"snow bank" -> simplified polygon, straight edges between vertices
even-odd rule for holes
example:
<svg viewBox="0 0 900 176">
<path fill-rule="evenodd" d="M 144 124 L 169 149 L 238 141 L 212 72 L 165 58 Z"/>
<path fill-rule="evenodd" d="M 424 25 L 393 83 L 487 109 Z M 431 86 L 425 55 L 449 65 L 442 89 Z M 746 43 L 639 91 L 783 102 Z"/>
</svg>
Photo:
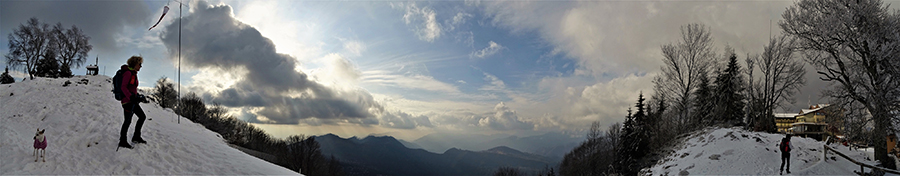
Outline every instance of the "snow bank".
<svg viewBox="0 0 900 176">
<path fill-rule="evenodd" d="M 47 175 L 68 174 L 91 175 L 158 174 L 169 175 L 219 175 L 223 174 L 232 175 L 294 175 L 298 173 L 253 157 L 228 146 L 219 135 L 185 119 L 178 124 L 172 111 L 161 108 L 155 104 L 141 104 L 148 118 L 143 126 L 142 137 L 149 142 L 145 144 L 136 144 L 134 149 L 121 149 L 116 151 L 120 129 L 124 120 L 121 105 L 113 97 L 111 91 L 111 78 L 106 76 L 77 76 L 69 79 L 56 79 L 38 78 L 12 84 L 0 85 L 0 175 Z M 46 129 L 45 135 L 48 141 L 46 152 L 46 162 L 34 162 L 32 139 L 37 128 Z M 137 119 L 135 115 L 129 131 L 130 141 Z M 70 85 L 64 87 L 65 81 L 71 81 Z"/>
<path fill-rule="evenodd" d="M 722 128 L 710 129 L 693 133 L 672 153 L 647 170 L 653 175 L 778 175 L 781 162 L 781 154 L 777 147 L 784 135 L 746 131 L 739 128 Z M 828 160 L 822 160 L 824 143 L 810 138 L 792 137 L 791 141 L 794 148 L 791 152 L 790 170 L 796 175 L 855 175 L 854 170 L 859 170 L 859 166 L 831 152 Z M 835 144 L 830 146 L 858 161 L 874 165 L 876 162 L 869 159 L 868 154 L 862 150 L 852 150 L 847 147 Z"/>
</svg>

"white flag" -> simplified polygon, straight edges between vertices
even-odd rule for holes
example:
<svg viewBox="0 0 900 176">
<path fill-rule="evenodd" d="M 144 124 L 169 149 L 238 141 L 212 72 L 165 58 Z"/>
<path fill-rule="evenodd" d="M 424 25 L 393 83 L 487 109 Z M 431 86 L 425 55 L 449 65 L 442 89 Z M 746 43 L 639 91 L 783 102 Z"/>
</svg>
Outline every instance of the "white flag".
<svg viewBox="0 0 900 176">
<path fill-rule="evenodd" d="M 148 31 L 157 26 L 161 21 L 166 14 L 168 12 L 169 8 L 168 6 L 164 6 L 164 10 L 162 14 L 162 15 L 158 21 L 158 22 L 148 29 Z"/>
</svg>

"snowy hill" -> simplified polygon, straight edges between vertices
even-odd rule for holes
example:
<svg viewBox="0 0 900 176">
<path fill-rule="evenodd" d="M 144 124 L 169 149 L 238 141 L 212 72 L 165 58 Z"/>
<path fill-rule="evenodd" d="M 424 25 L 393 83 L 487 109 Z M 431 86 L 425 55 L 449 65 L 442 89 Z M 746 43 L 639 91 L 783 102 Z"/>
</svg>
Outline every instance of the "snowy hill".
<svg viewBox="0 0 900 176">
<path fill-rule="evenodd" d="M 776 146 L 785 135 L 767 133 L 751 132 L 737 128 L 724 128 L 714 129 L 710 128 L 687 136 L 674 152 L 668 155 L 647 171 L 654 175 L 777 175 L 781 163 L 780 154 Z M 858 170 L 859 166 L 829 151 L 828 160 L 823 160 L 823 147 L 824 143 L 810 138 L 794 137 L 791 140 L 794 148 L 791 153 L 790 171 L 795 175 L 855 175 L 854 170 Z M 871 150 L 858 150 L 834 144 L 829 146 L 841 152 L 858 161 L 874 165 L 875 161 L 868 159 L 873 158 Z"/>
<path fill-rule="evenodd" d="M 142 134 L 148 144 L 136 144 L 134 149 L 124 149 L 116 150 L 120 129 L 124 119 L 121 106 L 113 97 L 111 91 L 111 78 L 106 76 L 77 76 L 72 78 L 62 79 L 38 78 L 17 83 L 0 85 L 0 175 L 56 175 L 60 174 L 99 175 L 126 175 L 143 174 L 166 175 L 294 175 L 298 173 L 253 157 L 228 146 L 221 137 L 199 125 L 184 119 L 178 124 L 172 111 L 160 108 L 157 104 L 141 104 L 148 117 L 143 127 Z M 34 162 L 32 139 L 37 128 L 46 129 L 45 135 L 48 142 L 46 153 L 46 162 Z M 129 130 L 129 140 L 133 132 L 137 116 Z M 71 85 L 64 87 L 65 81 L 70 81 Z"/>
</svg>

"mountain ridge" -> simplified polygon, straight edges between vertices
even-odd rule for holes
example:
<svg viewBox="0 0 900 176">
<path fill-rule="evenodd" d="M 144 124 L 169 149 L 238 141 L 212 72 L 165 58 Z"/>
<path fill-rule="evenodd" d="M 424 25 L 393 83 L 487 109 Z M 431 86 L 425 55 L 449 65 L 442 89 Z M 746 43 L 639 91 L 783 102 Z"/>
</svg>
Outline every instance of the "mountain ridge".
<svg viewBox="0 0 900 176">
<path fill-rule="evenodd" d="M 474 134 L 457 134 L 435 133 L 429 134 L 412 141 L 423 149 L 437 153 L 445 151 L 451 148 L 456 148 L 475 151 L 481 151 L 500 146 L 506 146 L 513 149 L 552 158 L 561 159 L 565 154 L 573 149 L 585 139 L 583 138 L 557 132 L 548 132 L 543 134 L 521 137 L 515 135 L 497 134 L 490 135 Z"/>
<path fill-rule="evenodd" d="M 555 161 L 539 157 L 521 157 L 530 155 L 507 147 L 503 151 L 511 154 L 502 154 L 486 151 L 473 151 L 451 148 L 441 153 L 436 153 L 420 149 L 411 149 L 406 147 L 397 139 L 389 136 L 379 137 L 367 137 L 363 139 L 356 137 L 344 138 L 334 135 L 315 136 L 320 145 L 323 155 L 333 155 L 342 162 L 346 172 L 352 175 L 490 175 L 498 168 L 502 166 L 518 167 L 527 172 L 537 171 L 551 165 L 555 165 Z"/>
</svg>

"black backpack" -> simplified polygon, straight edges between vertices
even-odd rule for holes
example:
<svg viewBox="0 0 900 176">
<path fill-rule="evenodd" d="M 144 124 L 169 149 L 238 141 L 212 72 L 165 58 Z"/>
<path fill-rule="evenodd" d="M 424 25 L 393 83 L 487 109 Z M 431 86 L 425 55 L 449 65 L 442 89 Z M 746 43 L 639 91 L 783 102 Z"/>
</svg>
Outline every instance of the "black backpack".
<svg viewBox="0 0 900 176">
<path fill-rule="evenodd" d="M 113 88 L 114 86 L 113 92 L 116 100 L 122 100 L 125 96 L 121 88 L 123 73 L 128 70 L 123 69 L 119 69 L 121 70 L 118 70 L 113 78 Z"/>
</svg>

